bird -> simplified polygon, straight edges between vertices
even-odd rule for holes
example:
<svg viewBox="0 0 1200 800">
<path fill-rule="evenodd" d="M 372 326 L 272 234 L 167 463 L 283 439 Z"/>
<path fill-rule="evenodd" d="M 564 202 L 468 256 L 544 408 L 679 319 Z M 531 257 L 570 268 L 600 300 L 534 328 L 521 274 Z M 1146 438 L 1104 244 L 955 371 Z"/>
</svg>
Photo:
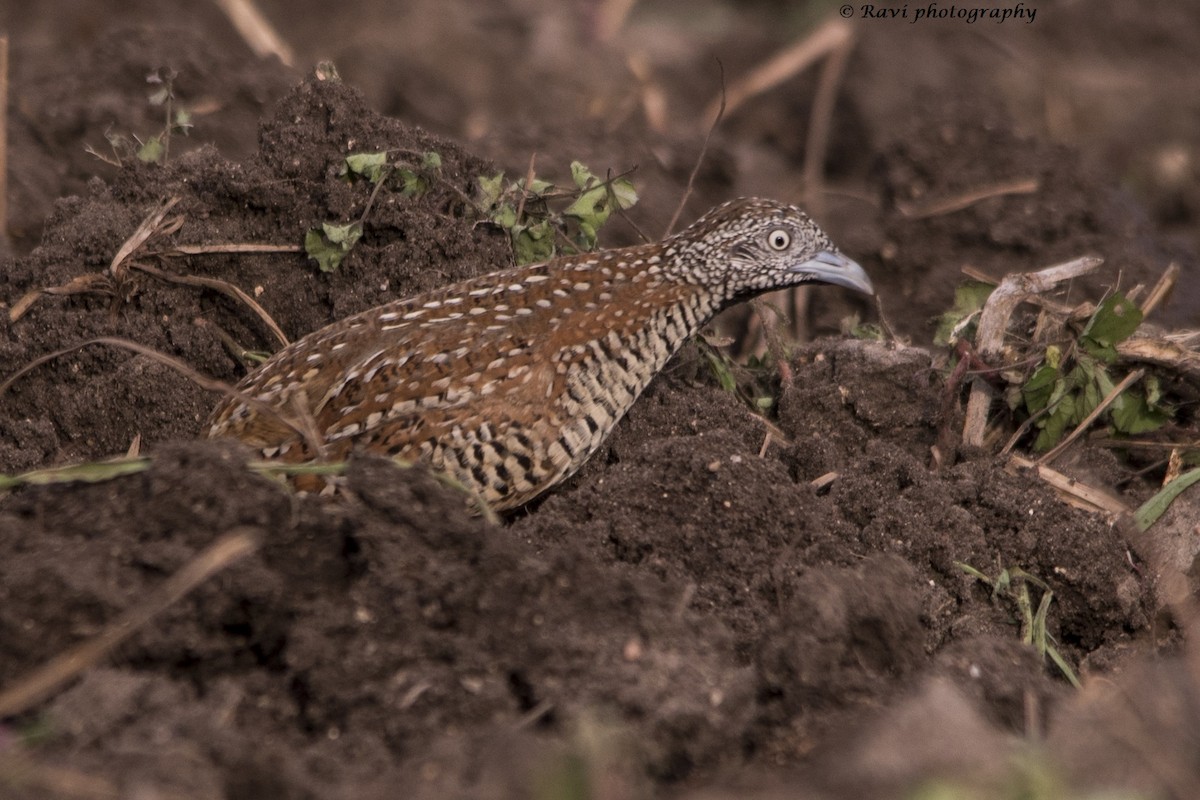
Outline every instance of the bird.
<svg viewBox="0 0 1200 800">
<path fill-rule="evenodd" d="M 767 292 L 815 282 L 875 293 L 864 268 L 842 253 L 804 210 L 771 199 L 739 198 L 716 207 L 680 232 L 655 243 L 569 255 L 480 276 L 354 314 L 293 341 L 253 371 L 221 399 L 206 424 L 207 437 L 235 437 L 258 451 L 264 459 L 293 463 L 340 460 L 359 450 L 425 465 L 462 483 L 495 512 L 521 508 L 576 472 L 598 448 L 673 354 L 723 309 Z"/>
</svg>

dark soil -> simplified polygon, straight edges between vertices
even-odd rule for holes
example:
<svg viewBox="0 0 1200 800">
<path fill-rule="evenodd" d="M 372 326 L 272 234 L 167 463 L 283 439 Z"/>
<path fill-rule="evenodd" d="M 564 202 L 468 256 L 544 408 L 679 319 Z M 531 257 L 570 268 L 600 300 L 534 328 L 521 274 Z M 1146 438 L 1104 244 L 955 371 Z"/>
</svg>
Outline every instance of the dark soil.
<svg viewBox="0 0 1200 800">
<path fill-rule="evenodd" d="M 945 452 L 945 355 L 924 348 L 966 264 L 997 276 L 1099 252 L 1111 269 L 1070 289 L 1071 300 L 1157 277 L 1171 259 L 1184 265 L 1183 289 L 1157 320 L 1166 326 L 1200 322 L 1194 275 L 1200 202 L 1176 171 L 1197 169 L 1200 128 L 1149 123 L 1197 107 L 1196 81 L 1171 72 L 1200 41 L 1200 21 L 1172 9 L 1044 2 L 1033 26 L 861 25 L 837 106 L 822 222 L 873 277 L 888 321 L 908 344 L 826 338 L 800 345 L 786 361 L 769 421 L 717 385 L 698 349 L 685 348 L 577 477 L 500 525 L 469 515 L 459 494 L 423 470 L 357 457 L 338 496 L 302 495 L 248 467 L 249 451 L 197 437 L 215 396 L 148 356 L 95 344 L 34 368 L 0 397 L 0 473 L 97 460 L 139 446 L 151 459 L 147 471 L 101 482 L 25 487 L 0 498 L 0 691 L 115 620 L 226 532 L 261 535 L 260 550 L 205 582 L 47 700 L 0 723 L 0 797 L 360 798 L 365 797 L 910 797 L 923 787 L 1042 798 L 1106 787 L 1188 799 L 1200 784 L 1192 750 L 1157 742 L 1195 742 L 1197 683 L 1159 598 L 1154 543 L 1064 503 L 1043 483 L 984 452 Z M 325 3 L 261 4 L 308 64 L 333 54 L 344 83 L 256 59 L 209 4 L 46 3 L 0 20 L 12 38 L 9 259 L 0 266 L 0 295 L 10 308 L 30 291 L 102 275 L 86 294 L 43 295 L 0 336 L 0 375 L 98 335 L 130 338 L 230 382 L 246 372 L 238 353 L 278 346 L 259 318 L 226 295 L 134 272 L 106 272 L 119 248 L 163 198 L 176 197 L 182 227 L 156 245 L 297 244 L 321 221 L 353 221 L 365 211 L 371 187 L 338 176 L 343 156 L 358 151 L 439 152 L 443 167 L 425 195 L 379 194 L 361 240 L 336 273 L 321 273 L 302 253 L 214 254 L 142 260 L 172 273 L 225 279 L 254 296 L 291 338 L 380 303 L 511 264 L 509 241 L 466 202 L 478 175 L 524 172 L 536 150 L 539 173 L 565 182 L 572 157 L 600 172 L 631 169 L 643 198 L 630 217 L 645 232 L 663 230 L 704 140 L 699 111 L 714 93 L 713 55 L 737 78 L 813 22 L 784 4 L 642 4 L 620 43 L 596 41 L 592 6 L 532 2 L 478 6 L 441 1 L 327 10 Z M 685 216 L 738 193 L 796 198 L 814 82 L 810 74 L 746 104 L 715 134 Z M 145 136 L 161 127 L 161 110 L 146 105 L 145 74 L 171 66 L 181 103 L 205 108 L 190 139 L 173 138 L 168 165 L 107 165 L 82 152 L 111 126 Z M 1050 584 L 1049 633 L 1085 682 L 1080 693 L 1021 639 L 1016 605 L 963 572 L 961 562 L 992 575 L 1018 567 Z M 837 289 L 816 290 L 803 330 L 835 334 L 852 311 L 873 320 L 876 311 Z M 666 130 L 645 122 L 628 53 L 645 56 L 674 113 Z M 912 206 L 1026 178 L 1037 190 L 984 199 L 955 212 L 913 216 Z M 1139 500 L 1154 489 L 1112 456 L 1088 461 Z M 1121 66 L 1146 90 L 1101 92 L 1085 79 Z M 636 240 L 634 225 L 613 221 L 601 236 L 611 246 Z M 1137 98 L 1144 125 L 1127 127 L 1120 95 Z M 1014 786 L 1056 786 L 1034 795 L 1003 794 Z"/>
</svg>

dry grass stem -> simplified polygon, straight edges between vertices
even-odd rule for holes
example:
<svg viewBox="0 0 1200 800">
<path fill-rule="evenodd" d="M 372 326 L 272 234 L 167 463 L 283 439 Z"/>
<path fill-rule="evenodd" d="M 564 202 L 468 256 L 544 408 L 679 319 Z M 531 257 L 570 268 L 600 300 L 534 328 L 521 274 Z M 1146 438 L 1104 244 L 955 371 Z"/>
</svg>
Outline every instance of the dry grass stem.
<svg viewBox="0 0 1200 800">
<path fill-rule="evenodd" d="M 320 428 L 313 415 L 305 393 L 301 390 L 290 396 L 290 410 L 294 416 L 292 417 L 293 423 L 300 432 L 318 461 L 326 461 L 326 444 Z"/>
<path fill-rule="evenodd" d="M 834 16 L 800 41 L 790 46 L 753 70 L 746 76 L 729 87 L 727 94 L 713 100 L 706 110 L 704 117 L 706 124 L 711 124 L 720 114 L 719 107 L 727 107 L 728 112 L 732 113 L 747 101 L 777 86 L 798 74 L 822 57 L 842 47 L 853 37 L 853 28 L 848 22 Z"/>
<path fill-rule="evenodd" d="M 1164 450 L 1168 451 L 1181 450 L 1200 450 L 1200 438 L 1189 442 L 1167 441 L 1159 441 L 1102 437 L 1089 440 L 1094 446 L 1107 447 L 1152 450 Z"/>
<path fill-rule="evenodd" d="M 906 347 L 901 340 L 890 323 L 884 310 L 881 294 L 876 293 L 874 297 L 877 318 L 887 340 L 900 348 Z"/>
<path fill-rule="evenodd" d="M 126 262 L 131 256 L 151 239 L 174 233 L 183 223 L 183 216 L 177 216 L 167 220 L 166 215 L 181 199 L 177 196 L 166 199 L 146 217 L 135 231 L 122 245 L 110 264 L 109 271 L 116 280 L 123 280 Z"/>
<path fill-rule="evenodd" d="M 521 222 L 526 201 L 530 193 L 535 176 L 536 151 L 531 153 L 524 184 L 520 196 L 515 216 L 515 219 L 518 224 Z"/>
<path fill-rule="evenodd" d="M 251 0 L 215 0 L 217 5 L 253 52 L 259 57 L 274 55 L 286 66 L 294 66 L 295 58 L 293 50 L 283 39 Z"/>
<path fill-rule="evenodd" d="M 145 601 L 129 609 L 104 628 L 100 634 L 60 654 L 0 694 L 0 718 L 7 718 L 25 712 L 56 692 L 72 679 L 101 660 L 116 647 L 149 623 L 160 613 L 217 573 L 240 561 L 259 547 L 262 537 L 258 530 L 243 527 L 225 535 L 196 556 L 146 597 Z"/>
<path fill-rule="evenodd" d="M 765 427 L 768 435 L 772 437 L 773 441 L 784 447 L 789 447 L 792 443 L 789 437 L 777 426 L 769 420 L 757 413 L 749 412 L 748 415 L 750 419 L 757 422 Z"/>
<path fill-rule="evenodd" d="M 1018 194 L 1029 194 L 1038 191 L 1040 185 L 1037 179 L 1030 178 L 1003 182 L 973 190 L 954 197 L 930 200 L 920 203 L 897 203 L 897 210 L 904 216 L 911 219 L 920 219 L 947 214 L 965 209 L 981 201 L 995 197 Z"/>
<path fill-rule="evenodd" d="M 1020 456 L 1013 455 L 1008 462 L 1010 471 L 1021 469 L 1034 469 L 1038 477 L 1046 483 L 1064 500 L 1070 505 L 1092 512 L 1101 512 L 1115 516 L 1132 515 L 1133 510 L 1118 498 L 1103 490 L 1078 481 L 1058 471 Z"/>
<path fill-rule="evenodd" d="M 43 295 L 68 295 L 89 293 L 108 290 L 111 286 L 110 279 L 106 276 L 95 272 L 75 277 L 65 284 L 53 287 L 40 288 L 29 291 L 13 304 L 9 311 L 10 322 L 15 322 L 22 318 Z"/>
<path fill-rule="evenodd" d="M 853 28 L 848 28 L 848 35 L 831 49 L 820 74 L 808 128 L 803 169 L 803 187 L 802 196 L 808 211 L 818 217 L 822 216 L 824 203 L 824 169 L 836 100 L 846 64 L 855 43 Z"/>
<path fill-rule="evenodd" d="M 156 251 L 147 255 L 170 257 L 182 255 L 225 254 L 259 254 L 282 253 L 298 253 L 304 251 L 300 245 L 263 244 L 246 243 L 227 243 L 223 244 L 189 245 L 179 245 L 163 251 Z"/>
<path fill-rule="evenodd" d="M 693 166 L 683 195 L 664 233 L 663 238 L 671 235 L 694 188 L 694 183 L 707 152 L 712 135 L 724 116 L 726 107 L 725 100 L 724 71 L 723 66 L 719 60 L 718 65 L 720 73 L 721 90 L 718 99 L 718 105 L 707 128 L 700 152 Z"/>
<path fill-rule="evenodd" d="M 1173 288 L 1177 281 L 1181 271 L 1180 266 L 1176 263 L 1171 263 L 1164 271 L 1146 299 L 1140 307 L 1144 318 L 1149 316 L 1166 297 Z"/>
<path fill-rule="evenodd" d="M 247 293 L 235 285 L 220 279 L 198 276 L 177 275 L 145 264 L 134 263 L 130 267 L 168 282 L 211 289 L 219 292 L 247 306 L 264 324 L 282 347 L 286 347 L 290 343 L 280 327 L 265 309 Z"/>
<path fill-rule="evenodd" d="M 840 473 L 836 471 L 831 471 L 820 476 L 810 481 L 810 485 L 815 489 L 820 490 L 829 486 L 840 477 Z"/>
</svg>

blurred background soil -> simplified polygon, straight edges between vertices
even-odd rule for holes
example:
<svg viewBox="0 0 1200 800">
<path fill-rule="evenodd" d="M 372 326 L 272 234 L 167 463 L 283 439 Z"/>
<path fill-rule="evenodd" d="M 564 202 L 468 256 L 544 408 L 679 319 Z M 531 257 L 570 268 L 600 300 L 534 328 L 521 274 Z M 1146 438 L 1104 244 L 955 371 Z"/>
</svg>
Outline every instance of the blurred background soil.
<svg viewBox="0 0 1200 800">
<path fill-rule="evenodd" d="M 727 110 L 686 192 L 708 130 L 706 109 L 769 58 L 818 31 L 840 4 L 766 2 L 566 2 L 259 3 L 293 53 L 292 66 L 254 55 L 214 3 L 43 2 L 0 8 L 0 29 L 10 37 L 8 256 L 0 265 L 5 312 L 29 292 L 101 272 L 158 201 L 175 196 L 182 225 L 166 244 L 301 243 L 308 228 L 361 215 L 369 192 L 337 176 L 344 155 L 365 151 L 439 152 L 442 180 L 417 199 L 391 195 L 373 209 L 362 241 L 335 273 L 322 273 L 300 253 L 190 255 L 164 265 L 173 272 L 228 280 L 255 296 L 291 339 L 361 309 L 513 263 L 506 236 L 460 201 L 482 175 L 527 173 L 568 184 L 573 158 L 600 174 L 632 171 L 641 202 L 600 234 L 605 247 L 660 237 L 685 195 L 684 222 L 738 194 L 805 202 L 837 242 L 872 274 L 888 323 L 915 348 L 824 339 L 798 347 L 768 425 L 717 384 L 698 349 L 685 348 L 578 477 L 500 526 L 467 515 L 460 496 L 424 473 L 365 458 L 352 462 L 343 497 L 297 496 L 246 466 L 248 452 L 196 438 L 215 397 L 159 363 L 124 351 L 91 347 L 37 368 L 0 397 L 0 473 L 92 460 L 125 452 L 136 437 L 153 462 L 146 472 L 100 483 L 23 488 L 0 499 L 0 689 L 103 628 L 227 531 L 256 530 L 262 549 L 201 586 L 52 698 L 0 723 L 0 795 L 19 797 L 910 797 L 941 790 L 982 797 L 1060 797 L 1121 788 L 1149 797 L 1200 797 L 1198 675 L 1162 604 L 1154 543 L 1064 504 L 1033 476 L 1007 472 L 987 453 L 962 452 L 934 470 L 930 454 L 946 421 L 942 375 L 925 349 L 967 266 L 997 278 L 1091 253 L 1107 259 L 1101 273 L 1068 288 L 1068 301 L 1155 280 L 1172 261 L 1183 268 L 1173 299 L 1152 320 L 1169 328 L 1200 324 L 1195 267 L 1199 245 L 1200 15 L 1178 2 L 1033 2 L 1033 23 L 860 19 L 858 3 L 819 183 L 803 181 L 819 70 L 802 71 Z M 261 322 L 224 294 L 135 274 L 71 295 L 43 295 L 0 337 L 0 374 L 94 336 L 124 336 L 228 381 L 245 373 L 229 342 L 257 351 L 277 346 Z M 992 575 L 1019 566 L 1054 589 L 1048 627 L 1085 686 L 1078 692 L 1021 640 L 1015 605 L 961 571 L 959 561 Z M 193 113 L 190 137 L 173 136 L 166 165 L 110 164 L 106 133 L 149 138 L 164 124 L 146 75 L 171 68 L 178 102 Z M 839 333 L 852 315 L 877 321 L 879 310 L 838 289 L 817 289 L 799 311 L 803 339 Z M 1087 474 L 1142 501 L 1154 488 L 1113 456 L 1091 458 Z M 342 81 L 312 78 L 318 60 L 335 62 Z"/>
</svg>

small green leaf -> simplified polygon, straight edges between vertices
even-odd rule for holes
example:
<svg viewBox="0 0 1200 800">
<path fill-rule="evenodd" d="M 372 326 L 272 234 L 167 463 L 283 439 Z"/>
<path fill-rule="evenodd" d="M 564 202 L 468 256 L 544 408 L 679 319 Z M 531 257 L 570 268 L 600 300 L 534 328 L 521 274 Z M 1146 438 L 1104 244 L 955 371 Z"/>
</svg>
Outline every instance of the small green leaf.
<svg viewBox="0 0 1200 800">
<path fill-rule="evenodd" d="M 1142 380 L 1147 402 L 1153 407 L 1159 406 L 1163 399 L 1163 394 L 1160 382 L 1157 375 L 1147 374 Z"/>
<path fill-rule="evenodd" d="M 594 249 L 598 242 L 598 234 L 597 229 L 601 223 L 596 223 L 586 220 L 581 220 L 579 224 L 579 238 L 582 249 L 586 251 Z"/>
<path fill-rule="evenodd" d="M 442 165 L 442 159 L 439 153 L 435 151 L 428 151 L 423 155 L 422 162 L 422 168 L 430 171 L 440 169 Z"/>
<path fill-rule="evenodd" d="M 618 209 L 624 210 L 630 208 L 638 202 L 639 198 L 632 181 L 626 178 L 617 178 L 610 183 L 609 188 Z"/>
<path fill-rule="evenodd" d="M 705 354 L 710 364 L 711 369 L 722 389 L 728 392 L 735 392 L 737 387 L 735 379 L 728 365 L 720 355 L 706 349 Z"/>
<path fill-rule="evenodd" d="M 533 225 L 512 227 L 513 245 L 517 263 L 521 265 L 541 262 L 552 258 L 555 252 L 553 230 L 548 220 L 544 220 Z"/>
<path fill-rule="evenodd" d="M 326 223 L 322 223 L 322 230 L 330 242 L 341 245 L 347 252 L 360 239 L 363 231 L 362 226 L 359 222 L 343 224 Z"/>
<path fill-rule="evenodd" d="M 1141 323 L 1143 316 L 1139 308 L 1120 293 L 1114 292 L 1098 306 L 1081 335 L 1080 343 L 1088 352 L 1107 363 L 1113 363 L 1116 359 L 1115 345 L 1129 337 Z"/>
<path fill-rule="evenodd" d="M 136 155 L 139 160 L 145 163 L 161 163 L 165 153 L 165 148 L 160 137 L 156 136 L 150 138 L 138 148 Z"/>
<path fill-rule="evenodd" d="M 171 96 L 171 90 L 169 86 L 162 85 L 148 96 L 148 100 L 150 104 L 157 106 L 164 105 Z"/>
<path fill-rule="evenodd" d="M 401 191 L 404 196 L 409 197 L 416 197 L 425 194 L 429 189 L 429 183 L 423 176 L 407 168 L 398 168 L 397 173 L 401 179 Z"/>
<path fill-rule="evenodd" d="M 1110 408 L 1111 419 L 1116 430 L 1125 434 L 1137 434 L 1156 430 L 1168 421 L 1169 415 L 1164 410 L 1150 407 L 1143 395 L 1132 388 L 1124 392 L 1115 400 Z"/>
<path fill-rule="evenodd" d="M 967 574 L 985 583 L 990 587 L 994 586 L 994 580 L 976 568 L 963 562 L 953 561 L 954 565 Z"/>
<path fill-rule="evenodd" d="M 1060 385 L 1058 369 L 1046 363 L 1037 369 L 1023 387 L 1022 391 L 1026 408 L 1031 414 L 1039 412 L 1048 405 L 1056 387 Z"/>
<path fill-rule="evenodd" d="M 1155 523 L 1182 492 L 1200 481 L 1200 467 L 1184 473 L 1175 478 L 1137 509 L 1134 515 L 1135 520 L 1140 530 L 1145 531 Z"/>
<path fill-rule="evenodd" d="M 340 225 L 323 222 L 320 230 L 311 229 L 306 233 L 304 245 L 306 254 L 318 263 L 320 270 L 324 272 L 332 272 L 338 268 L 347 254 L 362 236 L 362 227 L 359 222 Z"/>
<path fill-rule="evenodd" d="M 1070 682 L 1075 689 L 1081 689 L 1082 685 L 1074 671 L 1054 646 L 1046 645 L 1046 653 L 1068 681 Z"/>
<path fill-rule="evenodd" d="M 853 338 L 866 341 L 883 342 L 887 340 L 883 329 L 879 324 L 871 322 L 861 322 L 855 319 L 853 323 L 849 328 L 849 335 Z"/>
<path fill-rule="evenodd" d="M 608 213 L 606 209 L 607 193 L 604 187 L 596 187 L 582 193 L 568 208 L 563 211 L 563 215 L 576 217 L 581 220 L 592 221 L 599 219 L 600 226 L 607 219 Z"/>
<path fill-rule="evenodd" d="M 1071 420 L 1072 424 L 1078 424 L 1098 407 L 1104 396 L 1100 391 L 1095 381 L 1087 381 L 1077 397 L 1075 413 L 1078 418 Z"/>
<path fill-rule="evenodd" d="M 578 161 L 572 161 L 571 168 L 572 178 L 578 188 L 586 190 L 599 179 L 584 165 Z"/>
<path fill-rule="evenodd" d="M 342 175 L 356 175 L 364 178 L 372 183 L 376 183 L 382 176 L 387 165 L 387 155 L 384 151 L 376 153 L 355 153 L 346 157 Z"/>
<path fill-rule="evenodd" d="M 1076 404 L 1073 395 L 1063 395 L 1053 407 L 1053 411 L 1039 421 L 1040 432 L 1035 441 L 1034 448 L 1039 451 L 1047 451 L 1060 441 L 1066 429 L 1075 415 Z"/>
<path fill-rule="evenodd" d="M 193 126 L 191 114 L 182 108 L 175 111 L 173 124 L 175 129 L 184 135 L 188 135 Z"/>
<path fill-rule="evenodd" d="M 1102 364 L 1095 359 L 1085 354 L 1079 354 L 1075 366 L 1064 378 L 1063 392 L 1072 396 L 1075 402 L 1072 415 L 1068 422 L 1072 426 L 1082 421 L 1103 399 L 1107 395 L 1106 384 L 1110 389 L 1112 385 Z"/>
<path fill-rule="evenodd" d="M 324 272 L 331 272 L 337 269 L 345 255 L 341 247 L 331 244 L 319 229 L 309 229 L 306 234 L 304 244 L 306 254 L 318 263 L 320 270 Z"/>
<path fill-rule="evenodd" d="M 510 203 L 502 203 L 492 215 L 493 221 L 502 228 L 510 230 L 516 226 L 516 209 Z"/>
<path fill-rule="evenodd" d="M 477 179 L 479 184 L 482 196 L 481 203 L 483 209 L 489 209 L 496 205 L 500 198 L 503 192 L 503 173 L 498 173 L 494 176 L 490 177 L 481 176 Z M 498 224 L 502 224 L 497 220 Z"/>
<path fill-rule="evenodd" d="M 995 287 L 990 284 L 974 281 L 967 281 L 956 288 L 954 305 L 953 309 L 940 315 L 935 336 L 935 342 L 940 345 L 947 345 L 957 338 L 962 338 L 962 329 L 982 308 Z"/>
</svg>

